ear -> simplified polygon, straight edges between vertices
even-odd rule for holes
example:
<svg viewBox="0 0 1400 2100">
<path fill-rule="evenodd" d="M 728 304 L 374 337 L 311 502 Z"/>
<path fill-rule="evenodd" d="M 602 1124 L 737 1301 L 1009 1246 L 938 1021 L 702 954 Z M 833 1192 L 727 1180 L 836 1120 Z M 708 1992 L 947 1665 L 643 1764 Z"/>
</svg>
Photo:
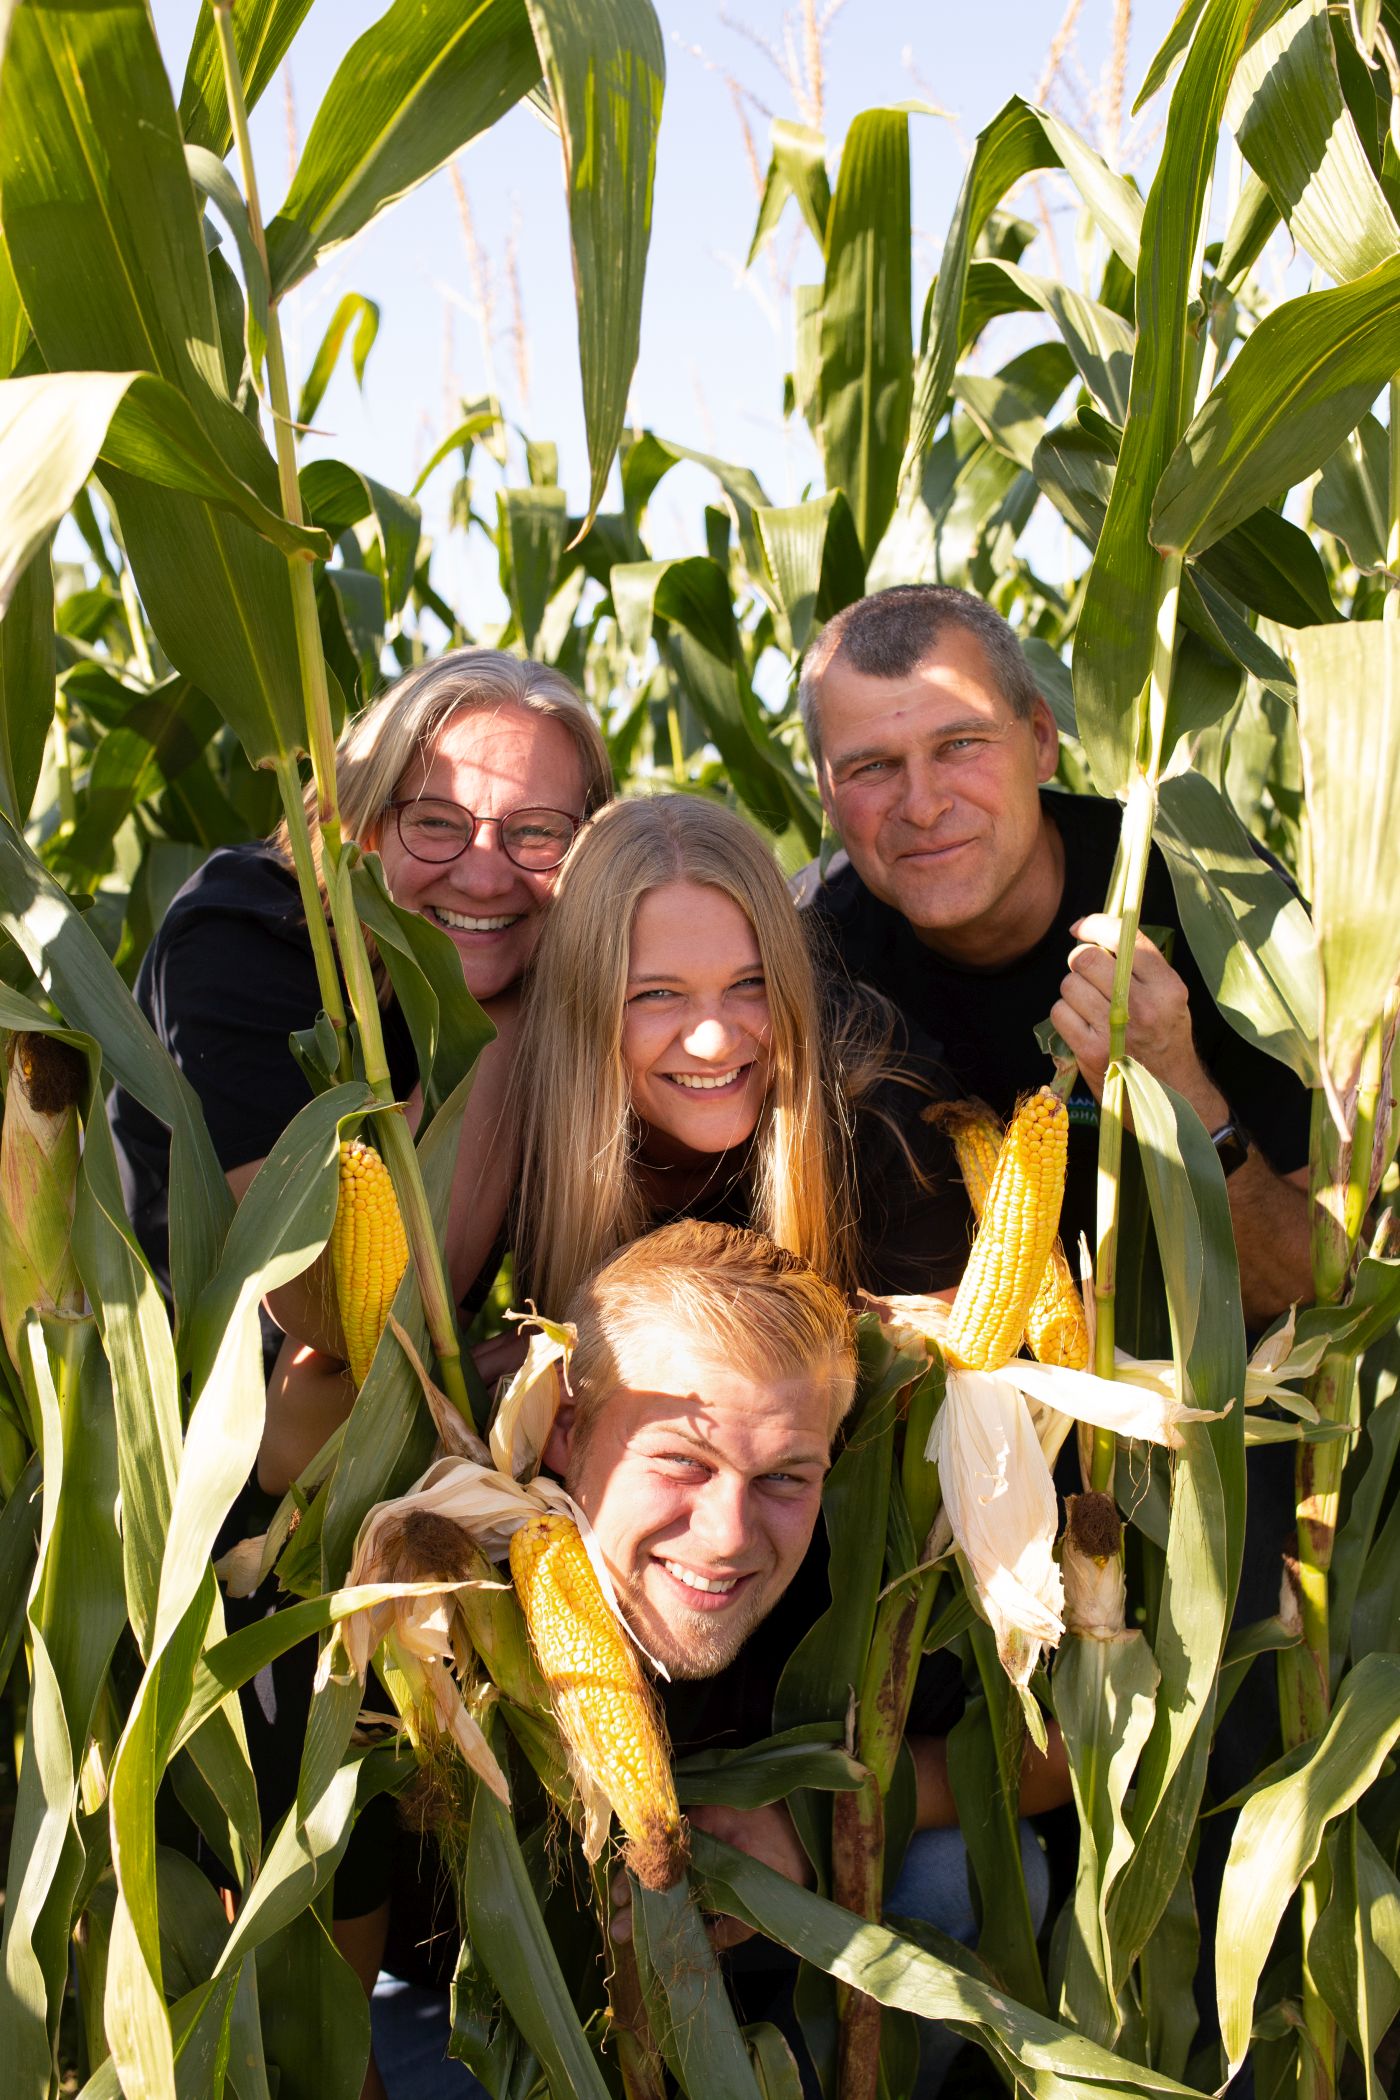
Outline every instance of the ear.
<svg viewBox="0 0 1400 2100">
<path fill-rule="evenodd" d="M 553 1423 L 542 1453 L 543 1464 L 562 1481 L 566 1477 L 574 1448 L 578 1406 L 558 1365 L 554 1365 L 554 1375 L 560 1388 L 560 1396 Z"/>
<path fill-rule="evenodd" d="M 1042 696 L 1037 696 L 1031 719 L 1032 734 L 1036 749 L 1037 779 L 1041 784 L 1047 782 L 1053 777 L 1058 765 L 1059 755 L 1059 731 L 1051 708 Z"/>
</svg>

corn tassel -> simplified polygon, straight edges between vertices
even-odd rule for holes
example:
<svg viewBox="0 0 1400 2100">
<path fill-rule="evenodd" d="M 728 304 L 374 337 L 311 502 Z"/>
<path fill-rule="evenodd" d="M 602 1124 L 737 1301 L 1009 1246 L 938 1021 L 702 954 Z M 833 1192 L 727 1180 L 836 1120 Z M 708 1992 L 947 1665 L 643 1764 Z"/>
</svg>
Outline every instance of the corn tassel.
<svg viewBox="0 0 1400 2100">
<path fill-rule="evenodd" d="M 338 1203 L 331 1241 L 336 1297 L 350 1371 L 357 1389 L 363 1384 L 408 1260 L 407 1242 L 387 1166 L 380 1155 L 360 1139 L 341 1142 Z"/>
<path fill-rule="evenodd" d="M 1037 1361 L 1076 1369 L 1089 1368 L 1089 1339 L 1082 1298 L 1061 1242 L 1055 1238 L 1038 1290 L 1026 1317 L 1025 1340 Z M 985 1103 L 972 1099 L 941 1105 L 933 1115 L 952 1143 L 975 1218 L 981 1220 L 993 1180 L 1004 1137 L 1001 1121 Z"/>
<path fill-rule="evenodd" d="M 686 1847 L 670 1761 L 653 1698 L 632 1647 L 605 1600 L 576 1525 L 566 1515 L 551 1513 L 532 1518 L 514 1532 L 509 1545 L 511 1570 L 537 1660 L 550 1690 L 555 1716 L 569 1750 L 587 1778 L 604 1792 L 629 1838 L 628 1865 L 646 1888 L 673 1887 L 685 1869 Z"/>
<path fill-rule="evenodd" d="M 1042 1088 L 1019 1107 L 1004 1142 L 969 1259 L 952 1307 L 944 1345 L 951 1361 L 973 1371 L 998 1368 L 1017 1352 L 1057 1234 L 1067 1158 L 1068 1117 L 1064 1104 L 1047 1088 Z"/>
</svg>

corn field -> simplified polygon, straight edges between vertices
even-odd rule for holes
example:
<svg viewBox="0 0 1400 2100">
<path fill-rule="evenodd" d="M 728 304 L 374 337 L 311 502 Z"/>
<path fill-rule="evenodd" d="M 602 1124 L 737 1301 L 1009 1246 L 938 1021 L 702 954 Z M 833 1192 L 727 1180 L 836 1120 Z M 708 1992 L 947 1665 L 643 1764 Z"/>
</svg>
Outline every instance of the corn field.
<svg viewBox="0 0 1400 2100">
<path fill-rule="evenodd" d="M 412 1600 L 413 1584 L 358 1581 L 353 1549 L 367 1511 L 423 1474 L 444 1419 L 489 1427 L 440 1253 L 456 1137 L 485 1024 L 447 939 L 392 903 L 376 859 L 340 835 L 332 748 L 343 718 L 448 635 L 544 658 L 587 694 L 621 782 L 708 793 L 743 811 L 791 872 L 830 846 L 794 703 L 797 665 L 823 621 L 869 589 L 930 579 L 971 588 L 1011 620 L 1061 729 L 1060 785 L 1122 804 L 1113 909 L 1136 927 L 1149 842 L 1163 850 L 1192 950 L 1231 1025 L 1311 1089 L 1312 1303 L 1248 1354 L 1223 1172 L 1188 1106 L 1121 1054 L 1105 1090 L 1095 1368 L 1112 1378 L 1116 1343 L 1153 1358 L 1191 1409 L 1168 1467 L 1100 1429 L 1088 1471 L 1120 1508 L 1127 1614 L 1077 1623 L 1018 1697 L 961 1564 L 923 1554 L 941 1505 L 924 1447 L 945 1394 L 942 1359 L 864 1322 L 861 1396 L 822 1503 L 841 1591 L 777 1686 L 771 1741 L 680 1765 L 680 1802 L 789 1803 L 815 1870 L 808 1890 L 697 1831 L 688 1879 L 634 1895 L 636 1961 L 625 1979 L 604 1960 L 605 1874 L 559 1863 L 582 1814 L 510 1591 L 474 1612 L 461 1687 L 483 1750 L 449 1776 L 461 1828 L 453 2047 L 497 2100 L 626 2094 L 788 2100 L 802 2089 L 782 2036 L 738 2023 L 701 1912 L 729 1911 L 802 1958 L 797 2011 L 831 2100 L 910 2091 L 916 2016 L 950 2023 L 991 2082 L 1042 2100 L 1167 2100 L 1251 2075 L 1259 2096 L 1382 2096 L 1395 2073 L 1400 1987 L 1400 1295 L 1394 1078 L 1400 978 L 1400 7 L 1391 0 L 1184 0 L 1139 90 L 1164 121 L 1146 194 L 1057 114 L 1012 98 L 976 138 L 932 283 L 920 281 L 911 221 L 908 107 L 866 109 L 839 140 L 776 121 L 753 248 L 802 228 L 786 411 L 811 430 L 825 485 L 776 507 L 751 471 L 627 422 L 663 122 L 664 38 L 647 0 L 396 0 L 335 73 L 275 212 L 252 159 L 247 117 L 292 50 L 310 0 L 204 0 L 188 56 L 160 51 L 145 0 L 0 0 L 0 1023 L 10 1039 L 0 1171 L 0 1684 L 15 1746 L 0 1996 L 4 2093 L 43 2100 L 73 2068 L 87 2100 L 356 2100 L 369 2049 L 365 1996 L 328 1932 L 333 1877 L 358 1813 L 416 1771 L 401 1742 L 357 1732 L 362 1682 L 337 1666 L 317 1676 L 293 1808 L 263 1832 L 237 1691 L 300 1639 L 339 1659 L 355 1612 Z M 566 494 L 548 441 L 511 482 L 498 401 L 467 401 L 429 463 L 456 473 L 455 530 L 491 544 L 510 617 L 489 634 L 441 595 L 414 490 L 297 451 L 340 354 L 368 355 L 374 318 L 348 298 L 298 387 L 278 309 L 334 251 L 528 96 L 557 135 L 571 238 L 589 486 Z M 301 1049 L 318 1087 L 236 1209 L 192 1094 L 129 991 L 170 896 L 213 848 L 287 825 L 312 892 L 306 782 L 317 787 L 326 891 L 348 1004 L 325 941 L 325 1018 Z M 231 1634 L 210 1555 L 257 1456 L 265 1408 L 259 1301 L 319 1257 L 334 1227 L 341 1140 L 365 1131 L 384 1154 L 405 1226 L 407 1266 L 345 1431 L 287 1496 L 261 1548 L 288 1608 Z M 956 1647 L 971 1689 L 949 1756 L 983 1928 L 975 1955 L 880 1913 L 881 1872 L 851 1870 L 853 1828 L 902 1857 L 913 1805 L 888 1713 L 898 1623 L 915 1651 Z M 1072 1884 L 1037 1939 L 1015 1837 L 1021 1748 L 1052 1715 L 1069 1745 L 1077 1835 Z M 127 1218 L 104 1102 L 117 1083 L 171 1130 L 169 1304 Z M 1276 1615 L 1241 1624 L 1235 1609 L 1254 1452 L 1290 1445 L 1299 1521 Z M 1228 1802 L 1206 1787 L 1214 1729 L 1261 1657 L 1279 1740 Z M 1064 281 L 1031 273 L 1025 184 L 1050 172 L 1077 197 L 1080 269 Z M 411 1021 L 425 1104 L 415 1141 L 393 1103 L 365 932 Z M 651 499 L 682 459 L 713 477 L 695 554 L 655 544 Z M 1136 1291 L 1117 1195 L 1131 1168 L 1158 1230 L 1158 1297 Z M 1192 1862 L 1223 1823 L 1229 1843 L 1213 1917 L 1198 1914 Z M 235 1896 L 226 1909 L 175 1830 L 196 1827 Z M 1285 294 L 1265 289 L 1259 261 L 1278 234 L 1293 246 Z M 995 368 L 996 322 L 1011 313 L 1027 346 Z"/>
</svg>

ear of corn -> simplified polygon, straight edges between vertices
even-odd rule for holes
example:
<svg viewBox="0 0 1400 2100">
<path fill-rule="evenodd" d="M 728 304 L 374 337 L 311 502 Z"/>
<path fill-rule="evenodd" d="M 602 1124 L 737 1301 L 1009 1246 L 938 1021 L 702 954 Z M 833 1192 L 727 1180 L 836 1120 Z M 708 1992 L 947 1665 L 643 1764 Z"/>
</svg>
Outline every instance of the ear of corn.
<svg viewBox="0 0 1400 2100">
<path fill-rule="evenodd" d="M 78 1109 L 87 1081 L 87 1063 L 69 1044 L 44 1034 L 19 1032 L 9 1038 L 6 1053 L 9 1067 L 0 1137 L 0 1331 L 13 1358 L 25 1313 L 81 1311 L 83 1294 L 71 1248 L 72 1220 L 80 1155 Z"/>
<path fill-rule="evenodd" d="M 1082 1298 L 1060 1240 L 1055 1239 L 1038 1290 L 1026 1319 L 1026 1340 L 1034 1357 L 1040 1363 L 1082 1370 L 1089 1368 L 1090 1352 L 1088 1330 Z"/>
<path fill-rule="evenodd" d="M 953 1304 L 946 1336 L 946 1350 L 952 1361 L 972 1370 L 992 1369 L 1008 1361 L 1019 1347 L 1058 1229 L 1067 1157 L 1068 1114 L 1063 1103 L 1049 1088 L 1041 1088 L 1018 1108 L 1002 1147 L 971 1253 Z"/>
<path fill-rule="evenodd" d="M 1025 1340 L 1037 1362 L 1085 1370 L 1089 1363 L 1088 1329 L 1079 1290 L 1061 1242 L 1056 1238 L 1026 1319 Z M 975 1218 L 982 1220 L 1004 1139 L 1003 1127 L 992 1109 L 976 1098 L 940 1105 L 934 1117 L 951 1141 Z"/>
<path fill-rule="evenodd" d="M 387 1166 L 381 1156 L 362 1140 L 356 1139 L 341 1142 L 338 1205 L 330 1243 L 337 1302 L 350 1371 L 357 1388 L 363 1384 L 408 1259 L 407 1241 Z"/>
<path fill-rule="evenodd" d="M 555 1716 L 569 1750 L 587 1778 L 603 1790 L 629 1839 L 628 1864 L 645 1887 L 661 1890 L 675 1885 L 684 1870 L 686 1850 L 671 1766 L 654 1700 L 632 1647 L 604 1597 L 576 1525 L 566 1515 L 551 1513 L 529 1519 L 510 1538 L 510 1566 L 535 1655 L 550 1691 Z"/>
</svg>

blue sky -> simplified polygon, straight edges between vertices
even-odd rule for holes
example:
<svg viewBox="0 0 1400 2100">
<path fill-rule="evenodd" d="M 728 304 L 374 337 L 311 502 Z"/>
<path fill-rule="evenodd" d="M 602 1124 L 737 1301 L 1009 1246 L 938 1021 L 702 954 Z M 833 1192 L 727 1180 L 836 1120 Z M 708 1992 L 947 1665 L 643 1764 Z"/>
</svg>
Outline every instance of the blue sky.
<svg viewBox="0 0 1400 2100">
<path fill-rule="evenodd" d="M 345 364 L 323 402 L 306 455 L 329 451 L 403 490 L 456 419 L 455 402 L 495 381 L 509 411 L 532 436 L 558 442 L 563 482 L 578 502 L 586 485 L 567 225 L 557 141 L 523 107 L 470 148 L 457 165 L 496 298 L 489 367 L 457 199 L 445 169 L 340 250 L 288 302 L 284 318 L 295 385 L 342 294 L 357 290 L 381 304 L 382 327 L 361 396 Z M 731 82 L 741 87 L 757 153 L 766 164 L 769 118 L 799 115 L 791 86 L 753 35 L 781 54 L 785 22 L 797 24 L 797 9 L 759 0 L 727 13 L 713 0 L 659 0 L 669 68 L 641 349 L 631 404 L 637 421 L 673 439 L 753 467 L 774 502 L 795 500 L 819 469 L 804 431 L 781 421 L 781 379 L 790 362 L 790 306 L 768 266 L 742 272 L 758 205 Z M 873 104 L 928 100 L 949 114 L 911 118 L 916 301 L 934 272 L 971 139 L 1009 94 L 1037 91 L 1066 0 L 1000 0 L 972 9 L 962 0 L 845 0 L 825 36 L 824 129 L 834 153 L 853 114 Z M 375 0 L 318 0 L 291 49 L 290 80 L 296 132 L 303 140 L 329 79 L 357 37 L 385 11 Z M 1083 0 L 1048 100 L 1099 143 L 1107 117 L 1104 71 L 1112 43 L 1115 0 Z M 698 469 L 680 468 L 664 484 L 653 513 L 655 552 L 693 550 L 713 486 Z M 254 113 L 254 140 L 265 212 L 271 216 L 287 187 L 288 121 L 282 80 Z M 481 565 L 446 544 L 433 570 L 473 623 L 499 616 Z M 1172 0 L 1137 0 L 1130 13 L 1127 102 L 1176 10 Z M 178 86 L 197 11 L 195 0 L 152 0 L 163 51 Z M 775 247 L 782 275 L 797 284 L 819 275 L 815 246 L 792 215 Z M 513 237 L 529 360 L 528 393 L 518 383 L 507 256 Z M 430 481 L 423 497 L 426 529 L 441 538 L 451 464 Z M 1074 214 L 1046 195 L 1064 270 L 1073 268 Z M 1124 147 L 1127 165 L 1152 153 L 1153 113 Z"/>
</svg>

